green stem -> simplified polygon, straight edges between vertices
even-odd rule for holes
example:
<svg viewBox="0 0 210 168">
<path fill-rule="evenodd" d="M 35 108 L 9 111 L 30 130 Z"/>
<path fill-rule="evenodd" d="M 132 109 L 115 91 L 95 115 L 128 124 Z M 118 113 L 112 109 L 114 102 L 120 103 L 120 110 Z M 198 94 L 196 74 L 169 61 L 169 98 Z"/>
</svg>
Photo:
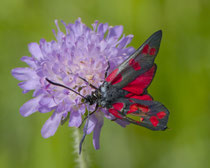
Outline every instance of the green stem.
<svg viewBox="0 0 210 168">
<path fill-rule="evenodd" d="M 77 157 L 76 161 L 79 167 L 80 168 L 88 168 L 87 161 L 87 153 L 83 152 L 85 151 L 83 149 L 80 155 L 79 154 L 79 147 L 81 138 L 80 133 L 80 129 L 78 128 L 74 128 L 74 139 L 75 137 L 74 149 L 77 156 Z"/>
</svg>

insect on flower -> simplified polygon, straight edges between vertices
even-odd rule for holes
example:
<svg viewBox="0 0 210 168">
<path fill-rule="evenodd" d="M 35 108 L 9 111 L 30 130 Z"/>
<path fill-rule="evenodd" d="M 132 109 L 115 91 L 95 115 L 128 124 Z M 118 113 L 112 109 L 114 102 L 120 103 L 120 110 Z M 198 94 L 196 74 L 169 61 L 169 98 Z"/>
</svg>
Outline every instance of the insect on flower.
<svg viewBox="0 0 210 168">
<path fill-rule="evenodd" d="M 117 67 L 108 75 L 109 63 L 105 73 L 105 79 L 102 84 L 98 88 L 89 82 L 81 76 L 78 77 L 88 84 L 94 91 L 90 95 L 84 96 L 78 92 L 73 89 L 66 86 L 62 84 L 54 82 L 51 79 L 47 78 L 46 79 L 50 84 L 65 88 L 73 92 L 82 97 L 82 102 L 91 105 L 95 104 L 95 108 L 92 112 L 88 112 L 88 116 L 83 119 L 83 121 L 87 119 L 85 126 L 83 137 L 80 143 L 80 151 L 81 153 L 82 144 L 84 140 L 87 133 L 87 129 L 90 116 L 94 114 L 100 107 L 105 108 L 116 118 L 114 120 L 118 119 L 134 124 L 145 127 L 152 130 L 165 130 L 167 127 L 169 112 L 165 106 L 158 102 L 153 100 L 153 98 L 148 94 L 147 89 L 151 82 L 155 74 L 157 67 L 155 63 L 154 65 L 154 60 L 159 50 L 161 40 L 162 36 L 162 30 L 156 32 L 150 37 L 132 54 L 122 63 Z"/>
</svg>

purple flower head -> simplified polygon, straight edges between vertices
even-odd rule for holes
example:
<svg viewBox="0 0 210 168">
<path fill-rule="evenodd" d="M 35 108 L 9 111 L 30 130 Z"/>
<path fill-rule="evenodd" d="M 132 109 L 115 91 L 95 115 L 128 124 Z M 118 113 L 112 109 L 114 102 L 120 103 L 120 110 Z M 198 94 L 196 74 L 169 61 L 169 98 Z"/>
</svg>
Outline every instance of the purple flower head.
<svg viewBox="0 0 210 168">
<path fill-rule="evenodd" d="M 93 29 L 90 28 L 83 24 L 80 18 L 73 24 L 66 24 L 62 22 L 66 30 L 66 34 L 62 32 L 59 27 L 57 21 L 55 21 L 57 28 L 57 34 L 53 31 L 57 40 L 55 41 L 48 42 L 41 38 L 40 43 L 30 43 L 28 46 L 31 57 L 25 56 L 20 59 L 30 67 L 20 68 L 16 68 L 12 70 L 12 75 L 17 79 L 23 81 L 18 85 L 23 89 L 23 93 L 26 93 L 31 90 L 34 90 L 32 99 L 28 101 L 19 109 L 22 116 L 26 117 L 37 111 L 41 113 L 45 113 L 53 111 L 53 113 L 44 125 L 41 131 L 43 137 L 47 138 L 54 135 L 60 123 L 69 118 L 69 127 L 79 127 L 82 122 L 82 117 L 85 113 L 85 109 L 92 111 L 94 110 L 94 106 L 90 106 L 86 104 L 81 104 L 81 97 L 78 95 L 64 88 L 53 85 L 46 81 L 46 78 L 69 87 L 75 90 L 84 96 L 91 94 L 92 88 L 86 83 L 78 77 L 80 76 L 84 78 L 90 83 L 98 87 L 104 80 L 104 76 L 108 61 L 110 62 L 110 66 L 109 73 L 135 50 L 131 47 L 126 47 L 130 42 L 133 36 L 131 35 L 126 36 L 122 35 L 123 31 L 123 26 L 109 26 L 107 23 L 103 24 L 96 21 L 92 25 Z M 105 109 L 99 108 L 94 114 L 90 116 L 87 131 L 88 135 L 93 131 L 93 142 L 95 149 L 99 149 L 99 139 L 100 133 L 104 120 L 104 116 L 109 119 L 115 118 Z M 117 120 L 114 122 L 116 122 L 124 127 L 127 123 Z"/>
</svg>

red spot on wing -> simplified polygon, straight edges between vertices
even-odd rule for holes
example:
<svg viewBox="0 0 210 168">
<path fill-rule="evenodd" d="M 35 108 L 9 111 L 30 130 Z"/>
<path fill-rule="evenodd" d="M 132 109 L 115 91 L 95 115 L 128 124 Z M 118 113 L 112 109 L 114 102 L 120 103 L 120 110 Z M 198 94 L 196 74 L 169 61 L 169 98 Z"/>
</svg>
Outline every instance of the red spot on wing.
<svg viewBox="0 0 210 168">
<path fill-rule="evenodd" d="M 142 51 L 142 55 L 143 54 L 147 55 L 149 51 L 149 46 L 150 45 L 146 44 L 143 49 Z"/>
<path fill-rule="evenodd" d="M 156 67 L 155 64 L 152 68 L 143 74 L 139 76 L 122 89 L 132 93 L 138 95 L 142 94 L 144 90 L 151 82 L 153 78 Z"/>
<path fill-rule="evenodd" d="M 155 48 L 151 48 L 149 54 L 151 55 L 155 55 L 156 49 Z"/>
<path fill-rule="evenodd" d="M 109 74 L 107 78 L 105 80 L 108 82 L 114 81 L 112 80 L 116 77 L 118 70 L 119 69 L 116 69 L 112 71 L 111 74 Z"/>
<path fill-rule="evenodd" d="M 129 100 L 128 98 L 129 102 L 134 103 L 134 101 L 130 99 Z"/>
<path fill-rule="evenodd" d="M 139 110 L 142 112 L 146 112 L 145 113 L 149 111 L 149 108 L 147 106 L 135 103 L 136 104 L 132 104 L 130 107 L 129 111 L 126 113 L 129 114 Z"/>
<path fill-rule="evenodd" d="M 112 85 L 116 84 L 122 81 L 122 75 L 120 74 L 118 74 L 111 82 Z"/>
<path fill-rule="evenodd" d="M 113 108 L 111 108 L 108 110 L 111 114 L 120 119 L 122 119 L 122 118 L 118 111 L 121 111 L 124 106 L 124 104 L 120 102 L 112 104 Z"/>
<path fill-rule="evenodd" d="M 122 118 L 118 111 L 114 109 L 109 109 L 108 111 L 117 118 L 122 119 Z"/>
<path fill-rule="evenodd" d="M 118 103 L 116 103 L 112 104 L 113 108 L 119 111 L 121 111 L 124 106 L 124 104 L 120 102 Z"/>
<path fill-rule="evenodd" d="M 141 123 L 144 119 L 143 117 L 140 117 L 140 118 Z"/>
<path fill-rule="evenodd" d="M 127 93 L 129 94 L 125 95 L 126 96 L 124 97 L 137 99 L 142 100 L 152 100 L 152 97 L 151 96 L 146 94 L 142 95 L 136 95 L 132 93 Z M 130 99 L 129 100 L 130 102 Z"/>
<path fill-rule="evenodd" d="M 166 115 L 167 114 L 163 111 L 157 113 L 157 117 L 160 119 L 164 118 Z"/>
<path fill-rule="evenodd" d="M 156 116 L 151 116 L 150 119 L 150 121 L 155 128 L 157 126 L 159 122 Z"/>
<path fill-rule="evenodd" d="M 137 71 L 141 69 L 141 68 L 140 64 L 133 59 L 130 59 L 129 61 L 129 65 L 132 66 L 133 69 Z"/>
</svg>

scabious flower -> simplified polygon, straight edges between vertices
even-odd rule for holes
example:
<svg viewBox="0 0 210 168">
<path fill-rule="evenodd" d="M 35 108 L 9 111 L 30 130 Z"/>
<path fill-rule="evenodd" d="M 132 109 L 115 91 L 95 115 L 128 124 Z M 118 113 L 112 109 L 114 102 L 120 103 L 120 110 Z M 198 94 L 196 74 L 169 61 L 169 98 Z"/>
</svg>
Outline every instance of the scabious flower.
<svg viewBox="0 0 210 168">
<path fill-rule="evenodd" d="M 127 47 L 133 36 L 131 35 L 126 36 L 122 35 L 123 31 L 123 26 L 109 26 L 107 23 L 103 24 L 96 21 L 92 25 L 92 29 L 83 24 L 80 18 L 73 24 L 68 24 L 62 22 L 66 30 L 66 34 L 62 32 L 59 27 L 56 20 L 57 32 L 53 31 L 57 41 L 48 42 L 42 38 L 39 43 L 30 43 L 28 46 L 31 57 L 25 56 L 20 59 L 30 67 L 20 68 L 16 68 L 12 70 L 12 75 L 17 79 L 24 82 L 19 83 L 19 86 L 23 89 L 23 93 L 26 93 L 31 90 L 34 90 L 32 99 L 28 101 L 19 109 L 22 116 L 26 117 L 36 112 L 45 113 L 53 111 L 53 113 L 43 126 L 41 133 L 44 138 L 47 138 L 54 135 L 60 123 L 65 120 L 69 120 L 69 127 L 79 127 L 82 121 L 82 117 L 85 113 L 86 108 L 93 112 L 95 106 L 90 106 L 85 104 L 81 104 L 81 97 L 70 91 L 61 87 L 55 86 L 46 81 L 46 78 L 69 87 L 77 91 L 84 96 L 91 94 L 92 88 L 88 86 L 89 85 L 79 78 L 79 76 L 84 78 L 93 85 L 99 87 L 104 80 L 105 71 L 108 65 L 108 60 L 110 63 L 109 73 L 135 50 L 133 47 Z M 104 117 L 111 119 L 115 118 L 105 109 L 99 108 L 90 118 L 87 130 L 87 134 L 93 133 L 93 142 L 95 149 L 99 149 L 99 138 L 101 129 L 104 121 Z M 117 123 L 124 127 L 127 123 L 116 119 Z"/>
</svg>

